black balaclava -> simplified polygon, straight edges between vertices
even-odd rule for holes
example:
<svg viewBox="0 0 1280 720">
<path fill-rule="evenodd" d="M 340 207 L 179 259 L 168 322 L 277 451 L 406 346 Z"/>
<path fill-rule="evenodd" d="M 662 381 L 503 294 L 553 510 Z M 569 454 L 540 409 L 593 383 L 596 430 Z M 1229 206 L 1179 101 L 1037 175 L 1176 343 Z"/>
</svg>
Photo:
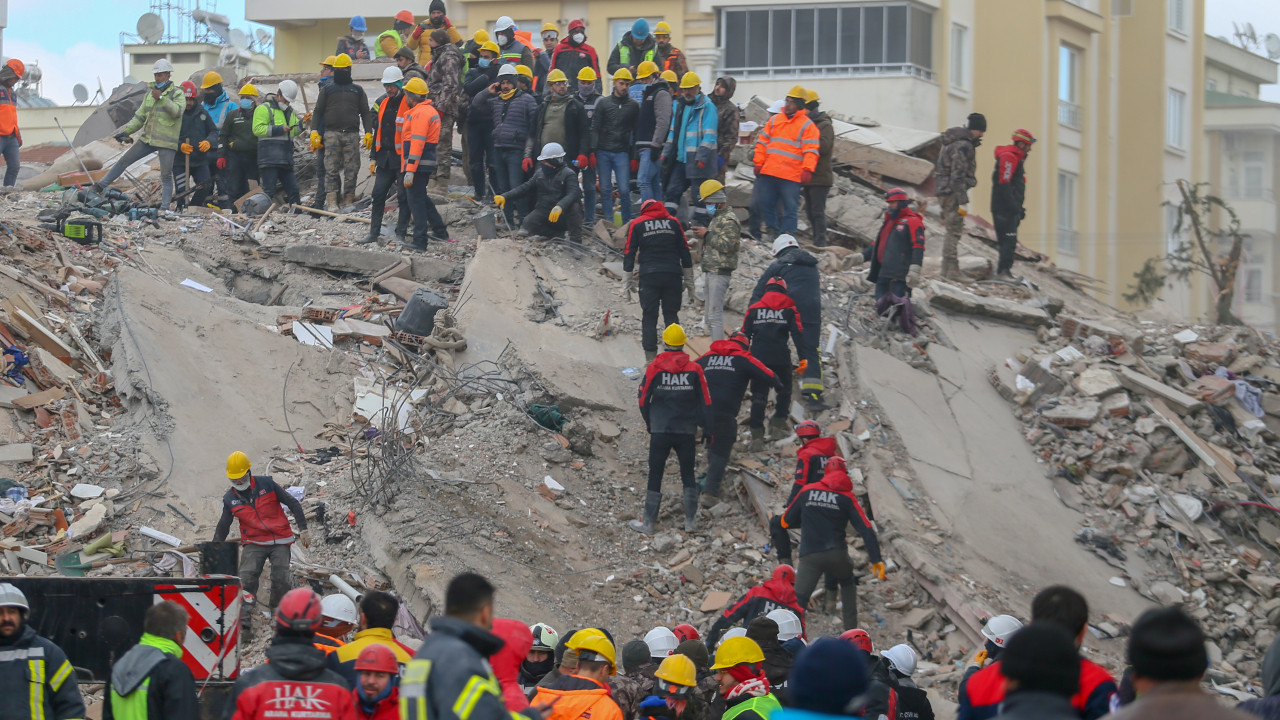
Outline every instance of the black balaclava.
<svg viewBox="0 0 1280 720">
<path fill-rule="evenodd" d="M 334 68 L 333 82 L 338 85 L 347 85 L 352 84 L 352 79 L 351 68 Z"/>
</svg>

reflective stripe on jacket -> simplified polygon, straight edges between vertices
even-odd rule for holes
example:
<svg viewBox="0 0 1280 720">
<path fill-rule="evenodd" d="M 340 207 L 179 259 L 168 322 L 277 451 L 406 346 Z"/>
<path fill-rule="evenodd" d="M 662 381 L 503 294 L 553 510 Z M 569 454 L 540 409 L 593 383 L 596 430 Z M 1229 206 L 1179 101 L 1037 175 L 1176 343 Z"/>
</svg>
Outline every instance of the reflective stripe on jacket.
<svg viewBox="0 0 1280 720">
<path fill-rule="evenodd" d="M 181 88 L 171 81 L 157 100 L 150 91 L 155 88 L 155 83 L 148 83 L 148 89 L 136 114 L 123 128 L 123 132 L 131 134 L 141 129 L 140 141 L 157 148 L 177 150 L 182 117 L 185 110 L 185 97 Z"/>
<path fill-rule="evenodd" d="M 409 110 L 405 117 L 401 141 L 403 160 L 403 171 L 408 172 L 417 172 L 421 167 L 431 171 L 436 167 L 436 146 L 439 141 L 441 129 L 440 116 L 432 106 L 430 100 L 425 100 Z"/>
<path fill-rule="evenodd" d="M 789 118 L 782 112 L 772 117 L 758 135 L 754 151 L 753 164 L 762 168 L 763 174 L 801 183 L 803 170 L 815 171 L 819 160 L 819 129 L 808 117 L 806 110 L 800 110 Z"/>
<path fill-rule="evenodd" d="M 404 94 L 399 94 L 395 100 L 384 95 L 377 105 L 377 121 L 375 128 L 374 153 L 381 152 L 385 149 L 392 150 L 398 155 L 402 153 L 401 143 L 404 123 L 409 110 L 408 103 L 404 101 Z M 389 104 L 396 104 L 393 143 L 386 143 L 383 134 L 383 122 L 385 110 Z"/>
<path fill-rule="evenodd" d="M 50 640 L 40 636 L 29 626 L 24 626 L 16 640 L 0 647 L 0 697 L 5 701 L 0 710 L 0 717 L 36 720 L 70 720 L 85 718 L 85 708 L 78 687 L 74 671 L 62 650 Z"/>
</svg>

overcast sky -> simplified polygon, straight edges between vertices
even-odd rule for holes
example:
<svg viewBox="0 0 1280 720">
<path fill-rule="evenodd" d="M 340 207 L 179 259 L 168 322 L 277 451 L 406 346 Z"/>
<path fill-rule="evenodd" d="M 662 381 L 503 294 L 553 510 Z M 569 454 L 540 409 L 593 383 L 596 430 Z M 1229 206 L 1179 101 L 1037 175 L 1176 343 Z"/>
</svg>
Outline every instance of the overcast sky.
<svg viewBox="0 0 1280 720">
<path fill-rule="evenodd" d="M 83 82 L 93 93 L 100 81 L 107 94 L 122 79 L 120 53 L 120 32 L 135 33 L 136 19 L 151 7 L 147 0 L 36 0 L 9 0 L 8 26 L 4 33 L 3 55 L 38 62 L 44 73 L 43 94 L 61 104 L 72 102 L 72 86 Z M 1280 34 L 1280 0 L 1206 0 L 1206 33 L 1232 40 L 1232 22 L 1252 23 L 1260 39 L 1271 33 Z M 200 6 L 229 16 L 233 27 L 248 30 L 262 27 L 244 21 L 244 0 L 203 0 Z M 1280 86 L 1272 85 L 1264 90 L 1263 97 L 1280 103 Z M 59 19 L 49 18 L 50 9 L 56 9 Z M 407 1 L 406 6 L 426 4 L 417 0 Z M 1143 2 L 1160 2 L 1164 0 L 1139 0 Z M 304 7 L 307 0 L 296 0 Z"/>
</svg>

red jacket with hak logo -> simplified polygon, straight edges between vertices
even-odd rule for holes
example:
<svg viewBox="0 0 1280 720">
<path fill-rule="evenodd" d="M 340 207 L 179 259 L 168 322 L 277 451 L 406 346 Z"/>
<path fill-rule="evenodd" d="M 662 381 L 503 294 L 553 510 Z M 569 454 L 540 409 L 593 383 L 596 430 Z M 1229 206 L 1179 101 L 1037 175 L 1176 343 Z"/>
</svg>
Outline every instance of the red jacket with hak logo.
<svg viewBox="0 0 1280 720">
<path fill-rule="evenodd" d="M 853 494 L 851 480 L 841 464 L 828 464 L 822 480 L 804 487 L 784 512 L 781 522 L 784 528 L 802 528 L 799 557 L 822 551 L 846 547 L 845 526 L 850 523 L 862 535 L 871 564 L 881 562 L 881 554 L 877 536 L 869 520 Z"/>
<path fill-rule="evenodd" d="M 803 348 L 802 339 L 803 322 L 794 302 L 786 293 L 770 291 L 764 294 L 759 301 L 749 306 L 744 319 L 742 332 L 751 339 L 751 353 L 764 364 L 773 367 L 789 365 L 792 358 L 787 343 L 789 337 L 796 348 Z"/>
<path fill-rule="evenodd" d="M 237 679 L 223 715 L 223 720 L 358 720 L 350 688 L 340 676 L 326 668 L 326 655 L 307 640 L 292 640 L 267 648 L 268 663 L 245 672 Z"/>
<path fill-rule="evenodd" d="M 797 462 L 793 485 L 789 494 L 788 505 L 792 502 L 802 489 L 808 484 L 819 481 L 823 478 L 828 459 L 840 454 L 836 441 L 829 437 L 817 437 L 805 443 L 797 452 Z"/>
<path fill-rule="evenodd" d="M 641 412 L 650 433 L 695 434 L 697 427 L 708 427 L 711 399 L 702 367 L 693 361 L 681 350 L 660 353 L 648 367 L 639 389 L 638 401 Z"/>
</svg>

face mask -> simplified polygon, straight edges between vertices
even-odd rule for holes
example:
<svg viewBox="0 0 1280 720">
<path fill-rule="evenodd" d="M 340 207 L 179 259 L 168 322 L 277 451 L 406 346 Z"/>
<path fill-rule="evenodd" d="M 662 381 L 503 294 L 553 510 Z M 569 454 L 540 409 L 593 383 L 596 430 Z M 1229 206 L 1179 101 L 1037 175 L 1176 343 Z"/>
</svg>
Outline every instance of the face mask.
<svg viewBox="0 0 1280 720">
<path fill-rule="evenodd" d="M 589 96 L 594 90 L 594 85 L 590 83 L 585 84 L 580 84 L 578 90 L 579 94 L 584 97 Z"/>
<path fill-rule="evenodd" d="M 253 108 L 253 99 L 245 98 L 241 99 L 239 104 L 242 109 L 249 109 Z"/>
<path fill-rule="evenodd" d="M 506 45 L 509 39 L 507 35 L 503 34 L 496 34 L 496 43 L 500 46 Z"/>
<path fill-rule="evenodd" d="M 582 44 L 585 40 L 585 35 L 581 33 L 573 33 L 571 37 L 572 42 L 576 44 Z"/>
<path fill-rule="evenodd" d="M 360 31 L 352 31 L 351 37 L 356 40 L 362 40 L 364 37 L 364 32 Z"/>
<path fill-rule="evenodd" d="M 705 206 L 707 212 L 713 215 L 717 212 L 717 206 L 713 204 L 709 204 Z"/>
<path fill-rule="evenodd" d="M 478 61 L 478 66 L 481 68 L 488 68 L 491 64 L 492 60 L 488 58 L 480 58 Z"/>
<path fill-rule="evenodd" d="M 232 487 L 238 491 L 242 492 L 246 490 L 250 487 L 250 481 L 246 479 L 239 482 L 232 481 Z"/>
<path fill-rule="evenodd" d="M 155 83 L 156 88 L 163 90 L 167 88 L 170 84 L 169 80 L 162 83 Z"/>
</svg>

